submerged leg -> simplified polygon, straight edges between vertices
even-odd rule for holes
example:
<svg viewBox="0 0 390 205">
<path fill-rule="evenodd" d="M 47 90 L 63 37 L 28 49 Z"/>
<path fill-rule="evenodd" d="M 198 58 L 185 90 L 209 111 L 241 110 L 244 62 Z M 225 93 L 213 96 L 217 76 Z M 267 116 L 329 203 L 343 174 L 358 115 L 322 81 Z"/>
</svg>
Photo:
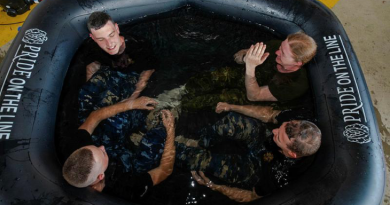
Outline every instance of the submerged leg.
<svg viewBox="0 0 390 205">
<path fill-rule="evenodd" d="M 79 93 L 79 121 L 82 123 L 88 116 L 92 111 L 107 106 L 114 104 L 128 97 L 133 93 L 135 89 L 135 85 L 139 76 L 134 73 L 124 74 L 118 71 L 112 71 L 107 67 L 103 67 L 97 72 L 96 72 L 92 79 L 83 85 Z"/>
<path fill-rule="evenodd" d="M 80 124 L 84 122 L 91 112 L 100 108 L 114 104 L 130 96 L 134 91 L 136 82 L 137 84 L 138 75 L 132 73 L 128 74 L 124 74 L 118 71 L 112 71 L 107 67 L 103 67 L 82 87 L 79 93 L 79 113 L 78 115 Z M 145 116 L 143 112 L 138 110 L 133 110 L 131 111 L 123 112 L 100 122 L 92 134 L 92 138 L 96 146 L 104 145 L 108 155 L 111 158 L 115 158 L 122 161 L 126 171 L 132 168 L 130 163 L 128 159 L 132 158 L 132 153 L 130 153 L 126 147 L 127 141 L 126 137 L 132 132 L 139 129 L 144 129 L 145 125 Z"/>
<path fill-rule="evenodd" d="M 247 101 L 245 95 L 244 73 L 242 69 L 237 68 L 223 67 L 225 68 L 220 68 L 214 71 L 202 73 L 189 79 L 185 86 L 187 93 L 182 100 L 182 109 L 186 110 L 213 109 L 218 102 L 223 101 L 232 103 L 241 104 Z"/>
<path fill-rule="evenodd" d="M 231 112 L 226 116 L 217 122 L 213 125 L 205 128 L 200 131 L 201 138 L 199 144 L 204 147 L 208 147 L 216 145 L 223 140 L 228 139 L 239 141 L 243 142 L 250 147 L 256 144 L 263 142 L 266 136 L 266 131 L 265 124 L 253 118 L 247 117 L 237 113 Z"/>
<path fill-rule="evenodd" d="M 143 173 L 149 171 L 154 168 L 158 166 L 161 158 L 161 156 L 164 150 L 165 141 L 166 137 L 166 132 L 165 127 L 160 124 L 160 125 L 148 131 L 143 137 L 141 141 L 139 146 L 139 150 L 136 155 L 134 162 L 134 168 L 137 173 Z"/>
<path fill-rule="evenodd" d="M 182 100 L 182 110 L 187 111 L 209 110 L 209 111 L 213 112 L 218 102 L 226 102 L 231 104 L 235 104 L 239 105 L 248 104 L 249 102 L 246 97 L 246 94 L 244 89 L 231 89 L 228 88 L 220 90 L 219 89 L 218 93 L 210 93 L 191 96 L 187 95 L 184 96 Z"/>
<path fill-rule="evenodd" d="M 194 95 L 199 95 L 207 93 L 211 93 L 225 88 L 245 88 L 244 74 L 243 69 L 238 68 L 224 67 L 225 68 L 220 68 L 214 71 L 202 73 L 190 78 L 186 85 L 187 92 L 191 95 L 196 94 Z"/>
<path fill-rule="evenodd" d="M 248 185 L 248 184 L 253 185 L 257 180 L 256 174 L 257 166 L 250 155 L 226 154 L 221 154 L 213 153 L 205 149 L 198 147 L 189 147 L 182 143 L 176 143 L 176 159 L 175 164 L 180 167 L 192 171 L 203 171 L 221 179 L 228 183 Z"/>
</svg>

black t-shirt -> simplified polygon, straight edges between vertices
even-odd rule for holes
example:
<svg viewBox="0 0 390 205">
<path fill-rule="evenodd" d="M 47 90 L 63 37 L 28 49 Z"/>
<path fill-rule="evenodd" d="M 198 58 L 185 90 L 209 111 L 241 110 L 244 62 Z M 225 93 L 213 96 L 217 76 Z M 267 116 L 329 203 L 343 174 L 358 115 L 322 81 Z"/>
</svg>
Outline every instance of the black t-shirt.
<svg viewBox="0 0 390 205">
<path fill-rule="evenodd" d="M 285 157 L 279 150 L 272 137 L 268 137 L 265 143 L 266 151 L 263 152 L 261 158 L 261 171 L 259 174 L 259 183 L 255 185 L 255 190 L 257 195 L 262 196 L 268 195 L 272 193 L 279 188 L 281 188 L 289 184 L 290 182 L 303 174 L 313 162 L 315 155 L 294 159 Z"/>
<path fill-rule="evenodd" d="M 135 175 L 121 171 L 124 170 L 118 162 L 110 162 L 109 166 L 105 173 L 105 187 L 103 192 L 117 196 L 135 202 L 144 197 L 147 196 L 153 186 L 153 182 L 149 173 L 143 173 L 139 175 Z"/>
<path fill-rule="evenodd" d="M 290 73 L 283 73 L 277 72 L 273 78 L 268 85 L 270 91 L 273 96 L 279 101 L 287 101 L 295 99 L 303 95 L 307 92 L 309 88 L 309 84 L 307 74 L 306 68 L 304 67 L 303 67 L 298 70 L 294 72 Z"/>
<path fill-rule="evenodd" d="M 141 198 L 146 196 L 149 191 L 153 186 L 153 182 L 151 177 L 148 173 L 144 173 L 140 175 L 134 175 L 123 171 L 122 165 L 120 161 L 116 161 L 110 159 L 108 168 L 105 172 L 105 187 L 102 191 L 128 200 L 136 201 Z M 67 142 L 64 144 L 66 152 L 64 153 L 67 159 L 67 157 L 76 150 L 84 146 L 93 145 L 92 139 L 90 134 L 86 130 L 82 129 L 78 129 L 76 133 L 68 138 Z"/>
<path fill-rule="evenodd" d="M 285 186 L 290 182 L 303 174 L 309 168 L 313 161 L 315 157 L 315 155 L 308 156 L 295 159 L 288 158 L 279 152 L 280 149 L 273 140 L 273 136 L 269 136 L 264 143 L 264 150 L 261 154 L 261 171 L 259 174 L 259 183 L 255 187 L 256 194 L 260 196 L 264 196 L 270 194 L 276 190 Z M 291 116 L 298 111 L 296 110 L 288 110 L 284 111 L 278 115 L 277 119 L 280 124 L 292 120 Z M 311 115 L 309 112 L 305 112 L 301 110 L 297 110 L 303 112 L 301 115 L 304 116 L 305 120 L 311 120 Z"/>
<path fill-rule="evenodd" d="M 158 61 L 153 51 L 152 45 L 146 40 L 128 35 L 124 35 L 126 47 L 123 53 L 119 55 L 110 55 L 103 50 L 92 40 L 88 40 L 80 52 L 80 61 L 82 61 L 85 66 L 95 61 L 99 62 L 103 65 L 108 66 L 112 69 L 117 70 L 124 72 L 130 72 L 134 71 L 139 73 L 145 70 L 158 69 Z"/>
<path fill-rule="evenodd" d="M 78 129 L 76 132 L 64 139 L 62 146 L 61 144 L 62 147 L 64 159 L 67 159 L 73 152 L 82 147 L 90 145 L 93 145 L 93 142 L 91 136 L 86 130 L 82 129 Z"/>
</svg>

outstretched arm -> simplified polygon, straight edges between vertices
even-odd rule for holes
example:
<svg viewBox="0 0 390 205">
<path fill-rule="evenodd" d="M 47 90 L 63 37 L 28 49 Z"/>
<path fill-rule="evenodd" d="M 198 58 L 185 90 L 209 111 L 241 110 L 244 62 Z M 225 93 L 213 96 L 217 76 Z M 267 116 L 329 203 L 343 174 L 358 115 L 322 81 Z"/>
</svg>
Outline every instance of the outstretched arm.
<svg viewBox="0 0 390 205">
<path fill-rule="evenodd" d="M 251 191 L 233 187 L 229 187 L 224 185 L 218 185 L 213 183 L 210 179 L 206 177 L 202 171 L 199 171 L 199 176 L 195 171 L 191 171 L 193 177 L 200 185 L 204 185 L 210 188 L 214 191 L 217 191 L 225 195 L 231 199 L 236 201 L 239 202 L 248 202 L 261 198 L 261 197 L 257 195 L 254 189 Z"/>
<path fill-rule="evenodd" d="M 148 172 L 150 175 L 152 179 L 153 183 L 153 185 L 156 185 L 165 180 L 172 173 L 175 159 L 175 144 L 174 146 L 175 131 L 174 118 L 171 112 L 167 110 L 162 110 L 162 117 L 163 123 L 166 129 L 167 135 L 164 149 L 160 163 L 159 167 L 153 169 Z"/>
<path fill-rule="evenodd" d="M 130 99 L 134 99 L 138 98 L 138 97 L 142 91 L 146 88 L 148 81 L 155 70 L 153 69 L 149 70 L 147 70 L 142 72 L 140 75 L 139 79 L 136 85 L 136 88 L 132 95 L 131 94 Z"/>
<path fill-rule="evenodd" d="M 278 123 L 276 119 L 276 115 L 277 117 L 281 111 L 277 110 L 272 110 L 274 109 L 270 106 L 265 106 L 245 105 L 234 105 L 223 102 L 219 102 L 216 107 L 216 112 L 219 113 L 231 111 L 237 112 L 245 115 L 251 117 L 261 120 L 261 121 L 266 123 L 270 123 L 270 122 L 275 124 Z"/>
<path fill-rule="evenodd" d="M 136 99 L 131 99 L 129 98 L 113 105 L 108 106 L 104 107 L 92 112 L 91 113 L 86 120 L 79 128 L 80 129 L 84 129 L 90 133 L 91 134 L 92 134 L 94 130 L 101 121 L 122 112 L 134 109 L 141 109 L 152 110 L 157 103 L 156 101 L 150 98 L 146 97 L 140 97 Z"/>
<path fill-rule="evenodd" d="M 255 70 L 256 66 L 260 65 L 266 60 L 270 53 L 265 53 L 266 45 L 262 43 L 256 43 L 256 46 L 252 45 L 247 52 L 245 58 L 246 67 L 245 80 L 245 84 L 247 95 L 248 100 L 253 101 L 278 101 L 272 94 L 267 86 L 259 86 L 255 76 Z"/>
</svg>

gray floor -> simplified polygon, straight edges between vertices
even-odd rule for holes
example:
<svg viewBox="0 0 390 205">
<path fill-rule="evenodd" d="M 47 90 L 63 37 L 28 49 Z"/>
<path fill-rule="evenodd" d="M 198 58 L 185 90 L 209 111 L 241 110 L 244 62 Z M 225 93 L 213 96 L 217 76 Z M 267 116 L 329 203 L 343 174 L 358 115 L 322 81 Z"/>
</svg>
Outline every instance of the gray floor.
<svg viewBox="0 0 390 205">
<path fill-rule="evenodd" d="M 390 204 L 390 191 L 389 186 L 390 178 L 389 176 L 390 154 L 390 80 L 389 54 L 390 52 L 390 0 L 340 0 L 332 9 L 343 25 L 351 41 L 353 47 L 357 55 L 365 77 L 371 96 L 375 110 L 382 139 L 386 162 L 387 177 L 386 184 L 386 190 L 383 204 Z"/>
</svg>

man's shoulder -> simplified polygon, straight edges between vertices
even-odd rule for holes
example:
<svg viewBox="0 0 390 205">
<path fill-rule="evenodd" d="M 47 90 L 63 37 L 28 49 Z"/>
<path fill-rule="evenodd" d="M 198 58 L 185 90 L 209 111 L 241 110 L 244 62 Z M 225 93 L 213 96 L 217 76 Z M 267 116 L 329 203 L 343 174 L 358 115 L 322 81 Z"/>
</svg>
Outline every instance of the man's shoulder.
<svg viewBox="0 0 390 205">
<path fill-rule="evenodd" d="M 106 178 L 105 179 L 106 186 L 104 192 L 115 195 L 122 198 L 132 200 L 137 200 L 144 197 L 149 191 L 153 187 L 153 183 L 151 177 L 148 173 L 139 174 L 135 175 L 132 173 L 127 172 L 123 172 L 120 163 L 112 162 L 109 166 L 105 173 Z"/>
<path fill-rule="evenodd" d="M 73 152 L 82 147 L 90 145 L 93 145 L 92 139 L 90 134 L 86 130 L 82 129 L 76 129 L 78 130 L 71 131 L 67 137 L 67 138 L 62 140 L 60 145 L 62 154 L 64 158 L 64 160 L 68 158 Z"/>
</svg>

